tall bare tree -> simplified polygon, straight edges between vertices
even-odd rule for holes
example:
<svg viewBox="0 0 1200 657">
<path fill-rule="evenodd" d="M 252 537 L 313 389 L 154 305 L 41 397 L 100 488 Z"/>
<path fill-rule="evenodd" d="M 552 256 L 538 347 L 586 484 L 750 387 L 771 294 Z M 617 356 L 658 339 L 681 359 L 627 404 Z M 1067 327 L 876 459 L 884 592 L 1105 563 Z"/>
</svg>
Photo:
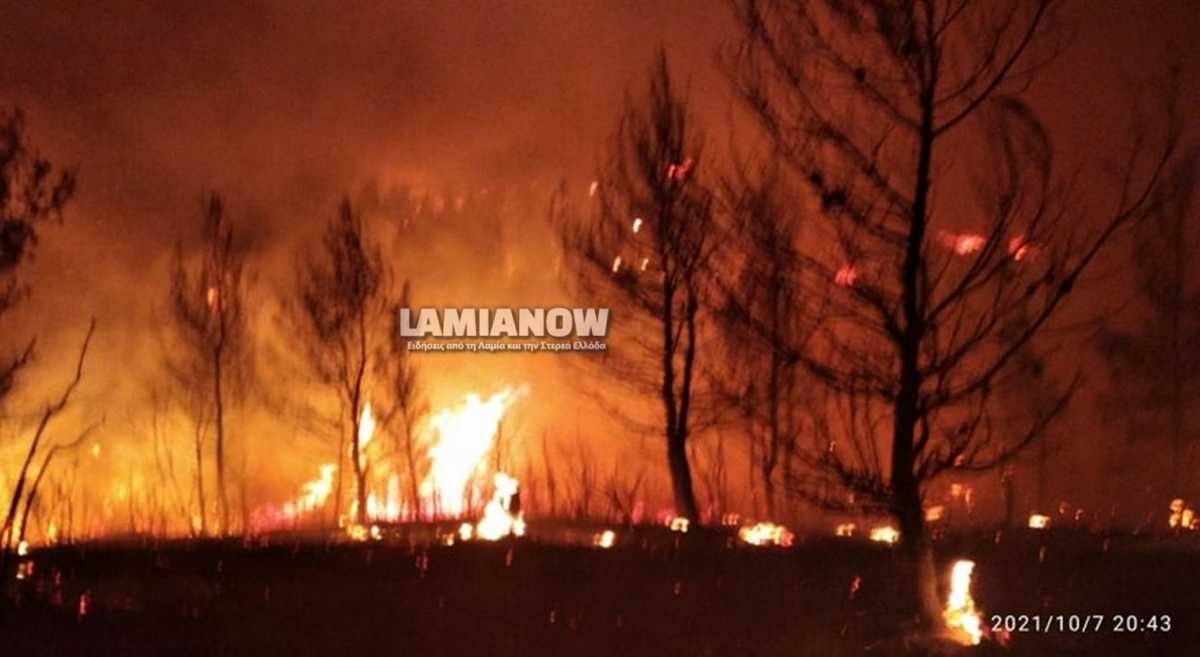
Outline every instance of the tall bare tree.
<svg viewBox="0 0 1200 657">
<path fill-rule="evenodd" d="M 208 417 L 212 418 L 217 499 L 220 518 L 219 534 L 231 532 L 229 500 L 226 479 L 226 415 L 231 395 L 244 388 L 250 365 L 244 281 L 245 248 L 235 240 L 235 231 L 228 221 L 222 200 L 215 194 L 204 199 L 200 248 L 197 256 L 189 257 L 182 242 L 177 245 L 169 293 L 172 325 L 176 339 L 167 358 L 169 370 L 193 403 L 195 429 L 197 433 L 197 473 L 202 527 L 204 523 L 203 471 L 200 450 L 204 426 Z"/>
<path fill-rule="evenodd" d="M 722 213 L 731 223 L 728 230 L 740 239 L 728 240 L 725 256 L 730 274 L 716 301 L 727 356 L 712 370 L 714 387 L 734 412 L 748 439 L 752 473 L 750 481 L 762 485 L 766 516 L 777 519 L 786 498 L 779 492 L 791 478 L 802 435 L 812 432 L 810 419 L 815 403 L 813 387 L 800 363 L 779 345 L 801 345 L 812 330 L 822 310 L 808 306 L 810 299 L 802 298 L 800 281 L 793 279 L 800 231 L 799 214 L 790 202 L 777 167 L 772 165 L 761 172 L 740 171 L 722 187 L 725 206 Z"/>
<path fill-rule="evenodd" d="M 612 307 L 613 317 L 621 317 L 622 329 L 631 333 L 632 350 L 610 349 L 602 365 L 612 379 L 642 395 L 653 395 L 661 402 L 663 433 L 676 513 L 695 521 L 699 520 L 687 447 L 695 428 L 698 358 L 710 262 L 716 245 L 711 195 L 698 178 L 702 155 L 702 138 L 693 126 L 687 105 L 674 86 L 665 53 L 659 53 L 644 99 L 630 99 L 620 120 L 587 213 L 584 217 L 563 195 L 557 198 L 552 209 L 570 270 L 583 293 Z"/>
<path fill-rule="evenodd" d="M 297 301 L 291 314 L 308 364 L 316 378 L 336 396 L 342 422 L 338 448 L 338 499 L 344 455 L 348 450 L 355 484 L 354 522 L 361 524 L 367 520 L 368 473 L 369 465 L 361 449 L 359 437 L 364 406 L 369 402 L 375 382 L 371 378 L 390 345 L 387 333 L 392 324 L 390 313 L 396 306 L 389 293 L 390 277 L 379 248 L 371 243 L 365 232 L 363 220 L 346 198 L 341 204 L 336 217 L 326 226 L 320 251 L 315 254 L 306 253 L 296 261 Z"/>
<path fill-rule="evenodd" d="M 1110 368 L 1112 384 L 1102 399 L 1108 417 L 1125 425 L 1131 447 L 1152 450 L 1153 458 L 1144 452 L 1134 457 L 1146 461 L 1144 471 L 1157 469 L 1155 463 L 1167 463 L 1167 469 L 1156 472 L 1155 508 L 1165 508 L 1167 500 L 1196 493 L 1194 476 L 1190 481 L 1186 478 L 1193 472 L 1200 438 L 1200 417 L 1193 401 L 1200 398 L 1200 344 L 1194 337 L 1200 334 L 1200 234 L 1197 178 L 1200 174 L 1200 150 L 1194 150 L 1173 169 L 1153 214 L 1137 226 L 1130 251 L 1135 297 L 1141 309 L 1136 327 L 1108 325 L 1101 330 L 1098 345 Z M 1170 457 L 1161 459 L 1164 447 Z"/>
<path fill-rule="evenodd" d="M 1013 370 L 1014 358 L 1062 307 L 1084 271 L 1117 231 L 1144 213 L 1175 144 L 1173 116 L 1164 121 L 1163 147 L 1152 146 L 1144 124 L 1135 128 L 1133 143 L 1120 164 L 1112 206 L 1088 216 L 1065 202 L 1066 188 L 1055 173 L 1050 135 L 1022 94 L 1028 80 L 1054 53 L 1044 39 L 1053 3 L 1049 0 L 974 2 L 967 0 L 859 1 L 735 0 L 734 6 L 744 37 L 728 51 L 728 65 L 740 96 L 774 149 L 809 192 L 805 200 L 821 221 L 822 231 L 808 239 L 795 260 L 803 295 L 820 300 L 827 312 L 814 336 L 801 345 L 783 345 L 835 398 L 838 419 L 811 464 L 821 473 L 795 481 L 796 492 L 831 506 L 866 508 L 892 514 L 900 526 L 903 549 L 912 559 L 912 609 L 925 627 L 939 618 L 936 570 L 921 503 L 928 482 L 951 470 L 983 470 L 1005 463 L 1037 439 L 1069 397 L 1075 385 L 1066 386 L 1046 411 L 1027 418 L 1004 418 L 991 393 Z M 1002 420 L 1020 421 L 1020 429 L 997 430 Z M 831 477 L 841 490 L 834 495 L 824 487 Z"/>
</svg>

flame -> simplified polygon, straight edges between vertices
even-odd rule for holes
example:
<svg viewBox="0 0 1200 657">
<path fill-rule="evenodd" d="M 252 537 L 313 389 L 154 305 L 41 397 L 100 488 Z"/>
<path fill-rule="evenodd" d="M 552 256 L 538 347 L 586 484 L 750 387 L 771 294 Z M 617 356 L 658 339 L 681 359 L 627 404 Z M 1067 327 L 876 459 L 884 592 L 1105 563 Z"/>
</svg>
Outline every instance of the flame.
<svg viewBox="0 0 1200 657">
<path fill-rule="evenodd" d="M 872 528 L 869 535 L 871 541 L 879 542 L 889 544 L 894 544 L 898 542 L 900 535 L 899 531 L 893 527 L 884 525 Z"/>
<path fill-rule="evenodd" d="M 484 401 L 478 394 L 468 394 L 457 408 L 443 410 L 433 417 L 431 423 L 437 435 L 436 443 L 429 449 L 430 471 L 421 485 L 421 493 L 428 504 L 441 513 L 450 516 L 462 516 L 469 487 L 485 463 L 485 458 L 490 450 L 500 422 L 508 408 L 519 395 L 518 391 L 507 388 Z"/>
<path fill-rule="evenodd" d="M 1029 516 L 1028 523 L 1028 527 L 1034 529 L 1047 529 L 1050 523 L 1050 517 L 1042 514 L 1033 513 Z"/>
<path fill-rule="evenodd" d="M 614 531 L 610 530 L 605 530 L 602 532 L 598 533 L 593 536 L 593 545 L 605 549 L 611 548 L 615 543 L 616 536 Z"/>
<path fill-rule="evenodd" d="M 638 233 L 644 221 L 640 218 L 635 218 L 632 224 L 632 233 Z"/>
<path fill-rule="evenodd" d="M 612 267 L 612 273 L 616 274 L 619 273 L 622 261 L 621 256 L 616 256 L 613 262 Z"/>
<path fill-rule="evenodd" d="M 925 517 L 926 521 L 934 522 L 942 519 L 944 515 L 945 509 L 943 505 L 936 505 L 925 510 Z"/>
<path fill-rule="evenodd" d="M 373 438 L 376 426 L 376 422 L 372 412 L 371 405 L 368 401 L 363 407 L 361 412 L 357 438 L 360 455 Z"/>
<path fill-rule="evenodd" d="M 687 518 L 681 517 L 672 517 L 668 520 L 667 525 L 671 531 L 675 532 L 686 533 L 688 530 L 690 522 Z"/>
<path fill-rule="evenodd" d="M 742 527 L 739 531 L 739 538 L 746 543 L 757 546 L 772 545 L 784 547 L 790 547 L 794 539 L 794 534 L 781 525 L 768 522 L 761 522 L 751 526 Z"/>
<path fill-rule="evenodd" d="M 975 563 L 969 560 L 959 560 L 953 565 L 951 573 L 951 586 L 943 616 L 944 621 L 957 639 L 965 645 L 979 645 L 983 632 L 982 620 L 970 592 L 971 578 Z"/>
<path fill-rule="evenodd" d="M 502 472 L 497 472 L 494 478 L 494 495 L 485 507 L 483 517 L 475 527 L 474 535 L 485 540 L 494 541 L 510 535 L 523 536 L 525 528 L 523 513 L 518 509 L 513 509 L 519 484 L 517 480 Z"/>
<path fill-rule="evenodd" d="M 835 528 L 835 535 L 839 537 L 849 537 L 853 536 L 857 528 L 856 523 L 840 523 Z"/>
<path fill-rule="evenodd" d="M 27 541 L 21 540 L 17 547 L 17 555 L 21 557 L 27 556 L 29 546 Z"/>
<path fill-rule="evenodd" d="M 1194 530 L 1200 529 L 1200 519 L 1196 518 L 1195 511 L 1181 498 L 1175 498 L 1170 504 L 1169 508 L 1171 512 L 1168 519 L 1168 526 L 1172 529 L 1181 528 L 1179 529 Z"/>
</svg>

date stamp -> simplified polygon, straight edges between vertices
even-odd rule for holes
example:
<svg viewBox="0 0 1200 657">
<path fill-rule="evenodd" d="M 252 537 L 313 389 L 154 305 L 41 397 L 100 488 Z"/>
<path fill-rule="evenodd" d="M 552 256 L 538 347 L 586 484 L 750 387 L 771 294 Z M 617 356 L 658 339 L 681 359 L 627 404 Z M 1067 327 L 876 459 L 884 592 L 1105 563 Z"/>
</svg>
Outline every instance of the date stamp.
<svg viewBox="0 0 1200 657">
<path fill-rule="evenodd" d="M 1118 633 L 1170 633 L 1173 627 L 1173 617 L 1169 614 L 1132 614 L 1117 613 L 1113 614 L 991 614 L 988 619 L 992 633 L 1020 634 L 1025 633 L 1101 633 L 1105 632 Z"/>
</svg>

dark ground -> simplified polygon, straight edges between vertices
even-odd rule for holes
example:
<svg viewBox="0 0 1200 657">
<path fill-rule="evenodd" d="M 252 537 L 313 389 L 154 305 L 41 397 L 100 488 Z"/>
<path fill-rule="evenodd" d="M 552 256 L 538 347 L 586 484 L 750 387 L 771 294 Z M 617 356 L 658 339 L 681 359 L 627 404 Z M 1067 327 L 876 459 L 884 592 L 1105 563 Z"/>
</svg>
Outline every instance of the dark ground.
<svg viewBox="0 0 1200 657">
<path fill-rule="evenodd" d="M 570 529 L 533 541 L 422 546 L 392 531 L 380 542 L 334 544 L 277 536 L 266 546 L 237 543 L 109 544 L 35 551 L 33 576 L 9 582 L 0 617 L 0 655 L 107 655 L 125 657 L 148 655 L 301 655 L 508 656 L 665 655 L 812 656 L 928 654 L 931 648 L 903 640 L 906 610 L 895 608 L 898 558 L 894 549 L 856 540 L 811 539 L 789 550 L 750 548 L 725 535 L 673 534 L 654 528 L 625 533 L 611 550 L 562 543 Z M 948 650 L 948 654 L 1003 655 L 1194 655 L 1200 642 L 1200 544 L 1190 539 L 1113 539 L 1106 551 L 1101 537 L 1085 534 L 1016 531 L 995 542 L 993 534 L 954 537 L 938 543 L 942 570 L 956 557 L 977 561 L 973 595 L 986 614 L 1105 614 L 1105 629 L 1097 633 L 1013 634 L 1006 648 L 989 641 L 979 648 Z M 1171 614 L 1171 632 L 1113 632 L 1113 614 Z M 579 529 L 574 537 L 585 543 L 591 532 Z M 852 598 L 851 585 L 857 576 L 862 582 Z"/>
</svg>

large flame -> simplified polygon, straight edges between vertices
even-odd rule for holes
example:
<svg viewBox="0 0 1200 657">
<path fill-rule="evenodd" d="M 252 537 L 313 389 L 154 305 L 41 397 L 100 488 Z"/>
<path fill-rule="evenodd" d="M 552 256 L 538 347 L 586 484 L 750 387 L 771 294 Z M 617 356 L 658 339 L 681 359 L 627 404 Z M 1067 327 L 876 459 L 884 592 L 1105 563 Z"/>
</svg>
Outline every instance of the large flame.
<svg viewBox="0 0 1200 657">
<path fill-rule="evenodd" d="M 973 645 L 979 644 L 983 635 L 982 620 L 970 592 L 971 577 L 975 564 L 969 560 L 959 560 L 953 565 L 951 573 L 950 590 L 943 616 L 944 621 L 955 637 L 964 644 Z"/>
<path fill-rule="evenodd" d="M 491 449 L 501 420 L 508 408 L 518 396 L 517 391 L 508 388 L 484 400 L 478 394 L 468 394 L 456 408 L 443 410 L 432 418 L 431 424 L 436 433 L 436 443 L 429 449 L 430 471 L 421 484 L 420 491 L 425 503 L 439 513 L 448 516 L 459 516 L 463 514 L 467 495 L 473 491 L 467 490 L 485 465 L 485 458 Z"/>
</svg>

